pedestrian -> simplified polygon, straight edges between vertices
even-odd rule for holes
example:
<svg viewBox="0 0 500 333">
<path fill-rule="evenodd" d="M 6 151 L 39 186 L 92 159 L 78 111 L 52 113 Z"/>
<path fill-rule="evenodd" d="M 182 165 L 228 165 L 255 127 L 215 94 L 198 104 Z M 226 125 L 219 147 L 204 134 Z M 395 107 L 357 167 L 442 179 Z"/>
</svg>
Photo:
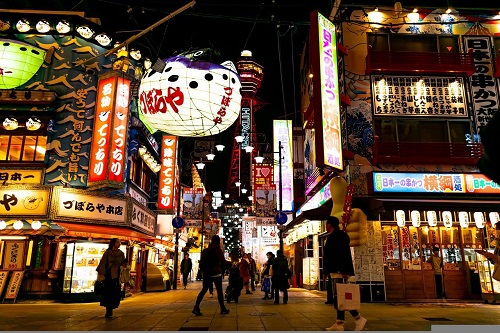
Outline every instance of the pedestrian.
<svg viewBox="0 0 500 333">
<path fill-rule="evenodd" d="M 187 252 L 185 252 L 183 260 L 181 262 L 180 269 L 182 274 L 184 289 L 186 289 L 188 282 L 188 277 L 191 272 L 192 268 L 192 261 L 190 257 L 189 259 L 189 253 Z"/>
<path fill-rule="evenodd" d="M 239 264 L 240 264 L 239 257 L 239 251 L 232 251 L 229 255 L 231 259 L 232 264 L 230 268 L 229 267 L 228 284 L 225 294 L 226 294 L 226 299 L 229 304 L 232 300 L 233 302 L 238 303 L 239 296 L 241 295 L 241 291 L 243 287 L 243 280 L 240 275 Z"/>
<path fill-rule="evenodd" d="M 250 281 L 251 277 L 250 272 L 250 264 L 246 254 L 244 254 L 243 258 L 240 263 L 239 265 L 240 275 L 243 280 L 243 284 L 246 290 L 246 294 L 253 294 L 250 290 Z"/>
<path fill-rule="evenodd" d="M 271 252 L 267 252 L 266 255 L 267 259 L 266 264 L 265 262 L 263 266 L 264 268 L 262 273 L 261 284 L 261 289 L 265 294 L 263 298 L 261 299 L 265 300 L 270 299 L 274 299 L 274 292 L 272 291 L 271 284 L 271 272 L 270 272 L 274 258 L 274 254 Z M 269 297 L 269 294 L 271 294 L 271 297 Z"/>
<path fill-rule="evenodd" d="M 255 291 L 255 284 L 256 278 L 255 278 L 257 271 L 256 263 L 254 259 L 253 260 L 252 255 L 251 253 L 247 253 L 247 257 L 249 261 L 250 267 L 250 274 L 251 290 L 254 291 Z"/>
<path fill-rule="evenodd" d="M 120 269 L 123 264 L 127 264 L 124 253 L 119 248 L 121 244 L 119 238 L 112 238 L 109 243 L 108 248 L 104 253 L 96 269 L 98 274 L 97 281 L 104 281 L 103 290 L 101 296 L 100 305 L 106 308 L 105 318 L 111 318 L 113 313 L 113 309 L 118 308 L 121 298 L 121 284 L 119 279 Z"/>
<path fill-rule="evenodd" d="M 341 230 L 339 226 L 340 222 L 338 218 L 334 216 L 329 216 L 326 222 L 326 230 L 329 234 L 324 246 L 324 268 L 330 275 L 332 283 L 332 288 L 334 299 L 334 306 L 337 312 L 336 321 L 331 327 L 326 328 L 327 331 L 344 331 L 345 311 L 338 310 L 338 301 L 336 283 L 347 283 L 347 278 L 354 275 L 354 270 L 351 253 L 350 245 L 350 239 L 348 235 L 345 231 Z M 355 328 L 356 331 L 362 331 L 367 321 L 364 317 L 361 316 L 357 310 L 351 310 L 349 311 L 355 320 L 356 325 Z"/>
<path fill-rule="evenodd" d="M 274 304 L 279 304 L 280 291 L 284 292 L 283 293 L 283 303 L 287 305 L 288 299 L 288 289 L 290 288 L 289 279 L 291 277 L 292 273 L 289 268 L 287 259 L 284 255 L 283 250 L 279 249 L 281 250 L 277 250 L 276 258 L 274 260 L 272 265 L 272 269 L 273 275 L 271 279 L 272 281 L 272 287 L 274 290 Z"/>
<path fill-rule="evenodd" d="M 433 255 L 429 258 L 428 263 L 429 261 L 432 265 L 433 271 L 435 279 L 436 293 L 436 297 L 439 298 L 444 298 L 443 283 L 443 276 L 442 267 L 443 269 L 442 259 L 439 255 L 439 248 L 434 246 L 433 251 Z"/>
<path fill-rule="evenodd" d="M 128 263 L 128 259 L 124 259 L 120 267 L 119 282 L 120 282 L 121 292 L 121 297 L 122 301 L 125 298 L 127 285 L 130 281 L 131 275 L 130 276 L 131 267 Z"/>
<path fill-rule="evenodd" d="M 224 255 L 220 246 L 220 237 L 217 235 L 213 235 L 211 241 L 211 242 L 207 248 L 202 251 L 200 261 L 200 267 L 203 272 L 203 285 L 201 290 L 197 297 L 195 305 L 191 312 L 197 316 L 201 316 L 200 304 L 204 296 L 212 283 L 214 284 L 218 295 L 218 300 L 220 307 L 220 314 L 227 314 L 231 311 L 225 307 L 224 300 L 224 295 L 222 291 L 222 266 L 227 266 L 233 264 L 229 261 L 225 260 Z"/>
</svg>

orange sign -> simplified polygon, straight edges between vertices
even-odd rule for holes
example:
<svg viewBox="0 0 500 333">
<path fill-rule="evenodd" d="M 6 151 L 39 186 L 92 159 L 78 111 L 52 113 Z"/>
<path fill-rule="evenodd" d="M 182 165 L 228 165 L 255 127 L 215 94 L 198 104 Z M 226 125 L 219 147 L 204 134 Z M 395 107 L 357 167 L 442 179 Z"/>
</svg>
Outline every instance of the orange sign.
<svg viewBox="0 0 500 333">
<path fill-rule="evenodd" d="M 107 168 L 109 159 L 111 123 L 112 123 L 112 110 L 114 102 L 115 88 L 115 77 L 110 77 L 105 79 L 99 80 L 96 102 L 96 107 L 94 121 L 94 125 L 91 148 L 91 154 L 89 163 L 90 169 L 89 167 L 88 183 L 90 183 L 107 180 L 106 179 Z"/>
<path fill-rule="evenodd" d="M 161 161 L 162 161 L 160 172 L 158 200 L 158 209 L 163 210 L 174 209 L 175 179 L 175 167 L 177 162 L 176 158 L 177 152 L 177 143 L 178 141 L 177 136 L 164 135 L 162 139 Z"/>
<path fill-rule="evenodd" d="M 112 125 L 111 142 L 110 167 L 109 180 L 119 182 L 123 182 L 125 165 L 126 160 L 125 156 L 126 152 L 125 151 L 127 143 L 128 121 L 128 113 L 130 90 L 130 81 L 121 77 L 119 77 L 117 81 L 117 87 L 116 100 L 113 114 Z"/>
</svg>

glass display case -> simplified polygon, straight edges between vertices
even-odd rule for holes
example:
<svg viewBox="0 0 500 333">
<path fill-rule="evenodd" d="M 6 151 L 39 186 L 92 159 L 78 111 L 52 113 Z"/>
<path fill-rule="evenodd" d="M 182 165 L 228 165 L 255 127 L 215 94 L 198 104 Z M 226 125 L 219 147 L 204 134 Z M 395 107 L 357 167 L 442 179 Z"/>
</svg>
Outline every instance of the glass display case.
<svg viewBox="0 0 500 333">
<path fill-rule="evenodd" d="M 103 254 L 108 247 L 108 243 L 84 242 L 80 242 L 77 241 L 73 242 L 67 243 L 67 247 L 64 274 L 63 289 L 63 293 L 67 293 L 71 294 L 78 293 L 93 293 L 94 289 L 94 283 L 97 278 L 97 274 L 96 269 Z M 119 248 L 126 254 L 126 245 L 123 245 Z"/>
<path fill-rule="evenodd" d="M 477 253 L 478 260 L 477 261 L 478 270 L 481 288 L 482 298 L 485 302 L 491 301 L 495 304 L 497 300 L 500 300 L 500 281 L 492 280 L 492 274 L 494 266 L 483 254 Z"/>
<path fill-rule="evenodd" d="M 319 258 L 309 257 L 307 258 L 303 258 L 303 280 L 304 288 L 308 289 L 315 288 L 318 283 L 319 273 Z"/>
</svg>

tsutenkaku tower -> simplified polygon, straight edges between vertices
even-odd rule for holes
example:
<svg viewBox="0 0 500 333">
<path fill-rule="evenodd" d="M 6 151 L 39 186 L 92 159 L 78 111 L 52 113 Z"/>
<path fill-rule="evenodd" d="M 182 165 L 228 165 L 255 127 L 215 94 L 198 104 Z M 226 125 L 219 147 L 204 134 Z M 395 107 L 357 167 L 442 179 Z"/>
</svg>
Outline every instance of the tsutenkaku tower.
<svg viewBox="0 0 500 333">
<path fill-rule="evenodd" d="M 240 196 L 240 188 L 236 186 L 236 182 L 240 181 L 242 189 L 244 187 L 250 191 L 251 185 L 252 160 L 256 153 L 258 148 L 257 141 L 257 135 L 255 129 L 254 116 L 254 112 L 258 111 L 266 103 L 256 96 L 257 91 L 260 87 L 264 75 L 262 66 L 252 60 L 252 51 L 244 50 L 241 55 L 236 65 L 240 76 L 242 98 L 240 115 L 236 123 L 235 130 L 235 137 L 240 135 L 244 138 L 242 144 L 238 143 L 234 140 L 233 145 L 230 169 L 226 191 L 231 197 L 236 198 Z M 245 152 L 242 148 L 249 145 L 255 146 L 252 153 Z"/>
</svg>

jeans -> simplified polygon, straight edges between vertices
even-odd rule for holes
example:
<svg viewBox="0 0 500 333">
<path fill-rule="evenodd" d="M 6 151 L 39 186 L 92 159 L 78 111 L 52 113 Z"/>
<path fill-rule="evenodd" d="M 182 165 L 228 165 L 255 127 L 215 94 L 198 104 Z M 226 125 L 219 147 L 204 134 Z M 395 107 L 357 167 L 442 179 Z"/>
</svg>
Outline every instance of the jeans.
<svg viewBox="0 0 500 333">
<path fill-rule="evenodd" d="M 188 282 L 188 280 L 189 272 L 185 273 L 182 273 L 183 283 L 184 286 L 187 286 Z"/>
<path fill-rule="evenodd" d="M 439 274 L 434 274 L 435 280 L 436 290 L 436 294 L 437 298 L 444 297 L 443 286 L 443 282 L 442 280 L 443 276 Z"/>
<path fill-rule="evenodd" d="M 213 288 L 212 284 L 214 284 L 217 292 L 217 296 L 219 304 L 221 309 L 225 309 L 224 300 L 224 296 L 222 290 L 222 276 L 213 277 L 204 275 L 203 278 L 203 283 L 202 288 L 196 299 L 195 308 L 199 308 L 199 304 L 200 305 L 203 298 L 208 290 Z"/>
<path fill-rule="evenodd" d="M 337 311 L 337 321 L 345 321 L 345 311 L 338 310 L 338 301 L 336 284 L 339 283 L 345 283 L 343 278 L 330 278 L 330 279 L 332 283 L 332 289 L 334 297 L 334 307 Z M 359 312 L 356 310 L 350 310 L 349 312 L 354 318 L 359 316 Z"/>
</svg>

